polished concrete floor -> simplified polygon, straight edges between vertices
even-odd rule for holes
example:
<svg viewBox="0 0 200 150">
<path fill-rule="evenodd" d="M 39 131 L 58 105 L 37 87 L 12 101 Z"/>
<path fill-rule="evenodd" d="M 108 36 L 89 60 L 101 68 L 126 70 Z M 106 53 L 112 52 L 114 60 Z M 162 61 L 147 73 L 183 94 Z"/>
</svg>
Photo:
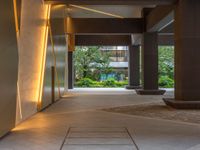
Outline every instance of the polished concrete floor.
<svg viewBox="0 0 200 150">
<path fill-rule="evenodd" d="M 192 124 L 175 121 L 171 121 L 159 119 L 154 119 L 146 117 L 135 116 L 102 111 L 101 109 L 121 106 L 134 105 L 162 100 L 162 96 L 142 96 L 136 95 L 134 91 L 117 90 L 117 91 L 108 89 L 104 90 L 102 89 L 98 91 L 86 90 L 81 91 L 77 89 L 74 91 L 70 91 L 68 95 L 61 100 L 50 107 L 43 112 L 37 114 L 21 124 L 13 130 L 13 132 L 0 141 L 0 150 L 139 150 L 200 150 L 200 124 Z M 167 95 L 172 96 L 173 94 L 170 90 Z"/>
</svg>

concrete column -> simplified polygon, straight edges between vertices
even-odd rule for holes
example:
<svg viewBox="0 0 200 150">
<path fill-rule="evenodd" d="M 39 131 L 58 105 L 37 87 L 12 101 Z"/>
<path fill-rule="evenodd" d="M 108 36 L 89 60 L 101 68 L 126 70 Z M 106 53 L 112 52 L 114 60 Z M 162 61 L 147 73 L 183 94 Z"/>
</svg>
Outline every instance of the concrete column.
<svg viewBox="0 0 200 150">
<path fill-rule="evenodd" d="M 200 16 L 199 18 L 200 11 L 200 0 L 182 0 L 178 2 L 175 11 L 175 99 L 164 99 L 165 103 L 176 108 L 200 108 L 200 52 L 200 43 L 199 45 L 200 39 Z"/>
<path fill-rule="evenodd" d="M 74 52 L 70 51 L 68 53 L 68 89 L 73 89 L 73 85 L 74 87 L 73 83 L 74 85 L 74 76 L 73 61 L 73 53 Z"/>
<path fill-rule="evenodd" d="M 135 91 L 139 94 L 144 95 L 161 95 L 165 93 L 165 91 L 163 90 L 159 90 L 158 87 L 158 47 L 157 32 L 154 32 L 150 33 L 145 33 L 143 34 L 142 47 L 142 83 L 143 89 Z"/>
<path fill-rule="evenodd" d="M 128 75 L 129 81 L 129 85 L 125 87 L 128 89 L 139 89 L 140 87 L 140 46 L 138 45 L 130 45 L 129 48 L 129 65 L 128 69 L 129 77 Z"/>
</svg>

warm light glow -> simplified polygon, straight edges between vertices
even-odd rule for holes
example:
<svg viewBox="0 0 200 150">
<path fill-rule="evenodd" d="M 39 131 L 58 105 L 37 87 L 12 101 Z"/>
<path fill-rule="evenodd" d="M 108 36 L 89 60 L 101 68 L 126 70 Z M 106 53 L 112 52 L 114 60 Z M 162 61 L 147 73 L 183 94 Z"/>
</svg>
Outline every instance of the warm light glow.
<svg viewBox="0 0 200 150">
<path fill-rule="evenodd" d="M 52 7 L 52 11 L 57 10 L 59 10 L 66 7 L 66 5 L 60 4 L 56 5 L 53 5 Z"/>
<path fill-rule="evenodd" d="M 20 127 L 19 126 L 15 127 L 13 130 L 12 128 L 12 132 L 17 132 L 25 130 L 23 127 Z"/>
<path fill-rule="evenodd" d="M 39 79 L 39 86 L 38 97 L 38 101 L 37 106 L 38 110 L 41 110 L 42 106 L 42 96 L 43 90 L 44 74 L 45 70 L 46 56 L 47 43 L 48 39 L 48 31 L 49 33 L 48 20 L 50 19 L 50 15 L 51 5 L 48 5 L 47 11 L 46 24 L 45 29 L 43 45 L 42 48 L 43 46 L 41 65 L 40 70 L 41 68 L 41 73 Z"/>
<path fill-rule="evenodd" d="M 21 102 L 20 92 L 19 83 L 17 81 L 17 90 L 18 102 L 17 100 L 19 109 L 20 119 L 23 119 L 22 111 Z"/>
<path fill-rule="evenodd" d="M 18 46 L 19 34 L 19 28 L 18 15 L 17 8 L 17 4 L 16 0 L 13 0 L 14 15 L 15 21 L 16 36 L 17 38 L 17 44 Z M 22 110 L 22 106 L 21 99 L 20 90 L 19 83 L 17 80 L 17 100 L 18 110 L 15 111 L 19 111 L 19 117 L 21 121 L 23 119 Z M 17 112 L 16 114 L 18 115 Z"/>
<path fill-rule="evenodd" d="M 65 26 L 68 28 L 65 28 L 65 32 L 68 33 L 69 33 L 69 31 L 73 29 L 73 26 L 71 24 L 71 17 L 68 16 L 65 20 Z"/>
<path fill-rule="evenodd" d="M 13 0 L 14 10 L 15 24 L 16 29 L 17 37 L 19 36 L 19 26 L 18 17 L 17 8 L 17 4 L 16 0 Z"/>
<path fill-rule="evenodd" d="M 73 34 L 68 34 L 67 37 L 68 51 L 72 52 L 75 51 L 75 35 Z"/>
<path fill-rule="evenodd" d="M 73 5 L 71 4 L 68 6 L 70 6 L 81 9 L 93 12 L 105 15 L 117 18 L 119 18 L 123 19 L 125 17 L 122 16 L 110 13 L 98 10 L 86 7 L 77 5 Z"/>
</svg>

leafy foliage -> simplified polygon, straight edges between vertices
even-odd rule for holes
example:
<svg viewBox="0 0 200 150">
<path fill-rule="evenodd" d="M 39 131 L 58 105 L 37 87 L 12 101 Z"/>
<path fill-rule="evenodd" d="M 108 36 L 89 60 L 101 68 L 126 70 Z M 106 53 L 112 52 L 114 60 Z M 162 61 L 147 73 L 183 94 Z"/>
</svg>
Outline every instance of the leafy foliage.
<svg viewBox="0 0 200 150">
<path fill-rule="evenodd" d="M 114 79 L 109 79 L 105 81 L 102 82 L 94 81 L 88 78 L 84 78 L 80 80 L 81 81 L 76 82 L 75 86 L 80 87 L 91 87 L 95 88 L 102 87 L 123 87 L 128 84 L 128 81 L 119 82 Z"/>
<path fill-rule="evenodd" d="M 170 88 L 174 87 L 174 47 L 170 46 L 161 46 L 160 45 L 158 53 L 159 51 L 159 86 L 162 87 L 166 88 Z"/>
<path fill-rule="evenodd" d="M 168 88 L 172 88 L 174 85 L 174 80 L 170 78 L 167 76 L 161 76 L 159 79 L 159 86 L 161 87 Z"/>
<path fill-rule="evenodd" d="M 109 67 L 110 59 L 109 61 L 110 54 L 108 53 L 101 53 L 100 48 L 101 47 L 95 46 L 91 46 L 89 47 L 83 46 L 79 47 L 76 47 L 76 51 L 74 53 L 74 60 L 76 75 L 76 86 L 81 87 L 123 87 L 129 83 L 127 81 L 123 82 L 119 82 L 112 78 L 102 82 L 98 82 L 100 78 L 100 74 L 106 74 L 106 75 L 112 72 L 112 68 Z M 159 71 L 159 86 L 165 88 L 170 88 L 174 87 L 174 47 L 170 46 L 160 46 L 159 49 L 159 67 L 158 65 Z"/>
<path fill-rule="evenodd" d="M 103 86 L 106 87 L 116 87 L 117 85 L 116 84 L 116 80 L 114 79 L 108 79 L 105 81 L 103 81 Z"/>
<path fill-rule="evenodd" d="M 112 71 L 112 68 L 109 67 L 110 60 L 109 59 L 110 55 L 106 53 L 101 53 L 100 48 L 101 47 L 95 46 L 79 46 L 81 47 L 76 47 L 76 49 L 74 53 L 74 63 L 75 67 L 76 79 L 79 80 L 83 78 L 89 78 L 95 80 L 99 80 L 100 76 L 100 73 L 104 73 L 107 74 Z"/>
<path fill-rule="evenodd" d="M 88 78 L 85 78 L 81 79 L 81 80 L 77 82 L 77 86 L 82 87 L 92 87 L 94 83 L 94 81 Z"/>
</svg>

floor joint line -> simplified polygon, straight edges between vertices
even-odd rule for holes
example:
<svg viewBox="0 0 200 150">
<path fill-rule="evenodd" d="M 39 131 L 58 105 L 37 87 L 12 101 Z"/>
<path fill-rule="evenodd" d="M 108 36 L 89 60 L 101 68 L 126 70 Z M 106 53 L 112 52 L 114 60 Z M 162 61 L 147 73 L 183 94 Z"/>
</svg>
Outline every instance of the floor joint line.
<svg viewBox="0 0 200 150">
<path fill-rule="evenodd" d="M 127 132 L 131 139 L 137 150 L 140 150 L 138 146 L 132 136 L 128 129 L 129 128 L 124 128 L 128 131 Z"/>
<path fill-rule="evenodd" d="M 65 145 L 66 140 L 70 132 L 70 129 L 72 128 L 69 127 L 63 141 L 61 145 L 60 150 L 62 150 L 64 145 Z"/>
</svg>

